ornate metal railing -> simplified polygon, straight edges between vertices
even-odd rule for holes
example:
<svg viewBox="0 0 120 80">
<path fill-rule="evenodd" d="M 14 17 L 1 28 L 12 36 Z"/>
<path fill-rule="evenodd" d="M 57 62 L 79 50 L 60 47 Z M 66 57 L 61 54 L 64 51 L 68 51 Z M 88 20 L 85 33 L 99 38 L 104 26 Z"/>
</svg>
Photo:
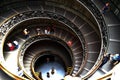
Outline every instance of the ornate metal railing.
<svg viewBox="0 0 120 80">
<path fill-rule="evenodd" d="M 27 20 L 31 19 L 35 18 L 33 19 L 38 18 L 46 18 L 56 20 L 66 25 L 74 31 L 75 34 L 76 32 L 76 34 L 80 40 L 82 44 L 82 46 L 84 49 L 83 48 L 84 51 L 83 52 L 84 56 L 86 52 L 85 51 L 85 41 L 83 36 L 80 31 L 74 24 L 74 23 L 71 22 L 67 19 L 61 15 L 51 12 L 45 11 L 30 11 L 22 13 L 16 15 L 12 17 L 3 24 L 1 25 L 0 29 L 1 29 L 0 31 L 4 37 L 6 34 L 7 33 L 12 29 L 15 27 L 13 26 L 15 26 L 21 22 Z M 101 17 L 98 17 L 98 18 L 101 22 L 103 25 L 103 22 L 101 20 Z M 93 11 L 96 13 L 94 10 Z M 91 5 L 90 3 L 89 5 Z M 100 26 L 102 27 L 104 26 Z M 106 41 L 106 38 L 105 39 Z"/>
<path fill-rule="evenodd" d="M 45 40 L 50 40 L 55 41 L 63 45 L 67 50 L 67 52 L 68 50 L 71 56 L 72 60 L 74 60 L 74 56 L 72 55 L 72 51 L 68 46 L 66 43 L 67 42 L 65 42 L 61 39 L 60 39 L 57 37 L 51 35 L 47 36 L 49 35 L 41 35 L 39 36 L 34 36 L 28 39 L 22 46 L 19 52 L 18 59 L 19 65 L 24 71 L 26 75 L 26 76 L 30 77 L 28 74 L 27 76 L 27 72 L 26 72 L 24 67 L 23 60 L 25 52 L 29 46 L 38 41 Z M 34 58 L 34 57 L 33 56 L 33 58 Z M 33 66 L 32 65 L 32 67 L 33 67 Z"/>
<path fill-rule="evenodd" d="M 91 76 L 98 68 L 102 60 L 102 57 L 105 52 L 106 52 L 108 44 L 108 30 L 103 17 L 101 13 L 94 3 L 90 0 L 76 0 L 85 7 L 86 7 L 87 10 L 92 14 L 96 21 L 98 25 L 99 29 L 101 33 L 101 46 L 102 44 L 100 54 L 97 61 L 96 62 L 93 67 L 89 72 L 90 73 L 87 73 L 84 77 L 83 75 L 83 79 L 85 79 Z"/>
<path fill-rule="evenodd" d="M 108 36 L 108 31 L 107 26 L 103 17 L 101 13 L 95 4 L 90 0 L 83 0 L 85 1 L 81 0 L 77 0 L 80 1 L 88 8 L 88 9 L 93 15 L 95 17 L 97 24 L 98 22 L 99 28 L 100 29 L 102 34 L 101 33 L 103 40 L 104 46 L 107 47 L 108 38 L 107 34 Z"/>
<path fill-rule="evenodd" d="M 84 47 L 85 41 L 83 36 L 81 32 L 79 30 L 74 24 L 75 23 L 73 23 L 66 18 L 58 14 L 52 12 L 44 11 L 29 11 L 22 13 L 15 16 L 11 18 L 5 22 L 0 26 L 0 33 L 1 31 L 2 35 L 4 35 L 8 32 L 10 32 L 8 31 L 12 28 L 15 28 L 13 27 L 23 21 L 31 19 L 40 18 L 46 18 L 56 20 L 60 22 L 65 24 L 66 25 L 71 29 L 75 32 L 73 33 L 77 33 L 76 34 L 79 38 L 82 43 L 83 49 Z"/>
<path fill-rule="evenodd" d="M 77 27 L 70 21 L 61 15 L 51 12 L 45 11 L 30 11 L 26 12 L 23 13 L 19 14 L 18 14 L 12 17 L 1 25 L 0 30 L 1 28 L 1 32 L 3 36 L 8 36 L 5 34 L 7 34 L 11 31 L 13 30 L 11 29 L 14 29 L 16 25 L 24 21 L 32 19 L 38 19 L 43 18 L 52 19 L 62 23 L 63 24 L 67 26 L 71 29 L 72 29 L 73 32 L 77 35 L 79 39 L 82 44 L 82 48 L 84 48 L 83 55 L 85 55 L 85 42 L 84 38 L 82 34 L 78 28 L 79 27 Z M 83 59 L 84 61 L 84 58 Z"/>
</svg>

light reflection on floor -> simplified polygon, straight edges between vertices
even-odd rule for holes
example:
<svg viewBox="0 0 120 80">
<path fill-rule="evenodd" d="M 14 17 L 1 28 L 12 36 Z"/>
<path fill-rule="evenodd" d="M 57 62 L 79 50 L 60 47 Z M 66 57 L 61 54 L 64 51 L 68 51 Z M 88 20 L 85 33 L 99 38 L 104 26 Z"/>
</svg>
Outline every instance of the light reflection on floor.
<svg viewBox="0 0 120 80">
<path fill-rule="evenodd" d="M 50 62 L 50 63 L 43 64 L 40 68 L 39 72 L 40 70 L 42 72 L 42 76 L 43 80 L 60 80 L 64 78 L 65 74 L 65 72 L 62 66 L 58 63 L 54 62 Z M 55 70 L 55 73 L 53 74 L 51 74 L 51 70 L 53 66 Z M 47 72 L 49 72 L 50 76 L 48 79 L 47 75 Z"/>
<path fill-rule="evenodd" d="M 6 60 L 6 63 L 5 64 L 7 69 L 11 72 L 15 74 L 16 74 L 18 68 L 17 63 L 18 59 L 17 61 L 18 53 L 18 49 L 12 51 L 6 52 L 6 58 L 5 56 Z M 12 64 L 12 65 L 11 66 L 11 64 Z"/>
</svg>

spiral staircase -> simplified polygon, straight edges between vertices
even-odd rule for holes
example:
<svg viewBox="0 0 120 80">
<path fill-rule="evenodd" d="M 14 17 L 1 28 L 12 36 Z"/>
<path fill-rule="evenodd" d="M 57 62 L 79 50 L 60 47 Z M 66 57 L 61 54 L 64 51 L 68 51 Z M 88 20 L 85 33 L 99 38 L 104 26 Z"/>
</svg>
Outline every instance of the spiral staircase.
<svg viewBox="0 0 120 80">
<path fill-rule="evenodd" d="M 48 55 L 54 55 L 58 56 L 61 60 L 57 60 L 62 64 L 64 65 L 65 73 L 70 74 L 70 75 L 82 78 L 84 80 L 95 80 L 100 76 L 105 74 L 111 70 L 113 66 L 109 64 L 104 66 L 103 68 L 98 68 L 101 63 L 104 54 L 107 53 L 118 53 L 120 52 L 119 47 L 119 35 L 120 31 L 119 26 L 120 26 L 119 22 L 120 22 L 112 12 L 107 13 L 107 15 L 102 15 L 100 11 L 103 5 L 102 3 L 96 0 L 89 1 L 87 0 L 84 1 L 80 0 L 39 0 L 18 0 L 8 1 L 7 3 L 7 0 L 0 3 L 0 43 L 1 44 L 0 49 L 0 65 L 1 69 L 0 74 L 0 79 L 3 80 L 5 79 L 10 80 L 16 79 L 19 80 L 41 80 L 36 73 L 35 68 L 35 62 L 42 56 L 47 55 L 49 54 L 45 52 L 50 52 L 52 53 Z M 7 42 L 11 42 L 15 40 L 18 41 L 19 47 L 14 49 L 15 50 L 8 50 Z M 49 27 L 50 28 L 54 27 L 54 31 L 53 33 L 51 32 L 47 34 L 46 34 L 45 30 Z M 24 29 L 28 29 L 29 33 L 28 32 L 28 36 L 26 39 L 24 32 L 23 34 Z M 23 71 L 22 75 L 18 75 L 19 71 Z M 38 34 L 37 28 L 40 28 L 39 35 Z M 69 41 L 73 41 L 71 45 L 68 44 Z"/>
</svg>

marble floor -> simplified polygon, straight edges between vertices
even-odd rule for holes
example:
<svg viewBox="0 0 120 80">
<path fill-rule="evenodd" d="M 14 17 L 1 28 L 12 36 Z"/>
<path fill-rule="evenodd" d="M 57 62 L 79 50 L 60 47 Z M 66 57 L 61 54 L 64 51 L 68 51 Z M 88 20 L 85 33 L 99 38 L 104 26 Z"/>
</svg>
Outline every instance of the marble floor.
<svg viewBox="0 0 120 80">
<path fill-rule="evenodd" d="M 42 78 L 43 78 L 43 80 L 62 80 L 64 77 L 65 76 L 65 70 L 64 70 L 63 66 L 61 66 L 59 63 L 56 62 L 49 62 L 49 63 L 46 63 L 42 65 L 42 66 L 39 68 L 39 72 L 41 72 L 42 73 Z M 54 74 L 51 73 L 53 67 L 54 68 Z M 48 73 L 48 76 L 47 76 L 47 73 Z M 48 77 L 49 76 L 49 77 Z"/>
</svg>

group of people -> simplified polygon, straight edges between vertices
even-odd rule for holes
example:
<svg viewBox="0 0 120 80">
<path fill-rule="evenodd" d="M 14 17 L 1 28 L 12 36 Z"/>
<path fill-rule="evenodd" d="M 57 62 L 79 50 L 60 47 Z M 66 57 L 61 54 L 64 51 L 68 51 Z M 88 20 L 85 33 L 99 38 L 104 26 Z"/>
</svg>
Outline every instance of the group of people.
<svg viewBox="0 0 120 80">
<path fill-rule="evenodd" d="M 9 49 L 9 51 L 11 51 L 18 48 L 19 45 L 17 40 L 15 40 L 11 42 L 9 41 L 8 40 L 7 45 Z M 45 34 L 53 34 L 55 30 L 54 27 L 46 27 L 45 30 Z M 29 38 L 30 34 L 30 32 L 26 27 L 23 31 L 24 36 L 26 39 Z M 41 30 L 38 26 L 38 28 L 36 28 L 37 35 L 40 35 L 41 34 Z"/>
<path fill-rule="evenodd" d="M 54 34 L 55 29 L 53 28 L 55 27 L 46 27 L 45 32 L 45 34 Z"/>
<path fill-rule="evenodd" d="M 55 74 L 55 70 L 53 66 L 50 71 L 50 72 L 47 72 L 47 78 L 50 78 L 50 74 L 51 72 L 51 75 L 54 75 Z"/>
<path fill-rule="evenodd" d="M 7 44 L 9 51 L 12 51 L 18 48 L 19 46 L 18 41 L 16 40 L 11 41 L 13 42 L 7 42 Z"/>
<path fill-rule="evenodd" d="M 49 78 L 50 78 L 50 76 L 55 74 L 56 71 L 53 66 L 50 71 L 46 73 L 46 77 Z M 43 80 L 41 71 L 39 74 L 39 78 L 42 80 Z"/>
<path fill-rule="evenodd" d="M 113 54 L 107 53 L 103 56 L 103 60 L 101 66 L 100 64 L 100 68 L 109 61 L 111 61 L 112 66 L 113 64 L 113 69 L 110 71 L 112 71 L 112 75 L 111 78 L 107 79 L 108 80 L 120 80 L 119 76 L 120 74 L 119 72 L 120 68 L 120 62 L 119 64 L 120 60 L 120 54 L 116 53 L 118 54 Z"/>
<path fill-rule="evenodd" d="M 45 27 L 44 33 L 47 34 L 54 34 L 55 30 L 55 28 L 53 27 Z M 28 38 L 30 33 L 30 32 L 26 27 L 23 31 L 23 33 L 25 36 L 25 38 Z M 41 28 L 39 27 L 36 28 L 37 35 L 40 35 L 41 33 Z"/>
<path fill-rule="evenodd" d="M 109 60 L 112 61 L 113 65 L 119 63 L 120 61 L 120 54 L 116 53 L 118 54 L 114 54 L 106 53 L 103 57 L 102 64 L 99 66 L 101 67 L 109 61 Z"/>
</svg>

